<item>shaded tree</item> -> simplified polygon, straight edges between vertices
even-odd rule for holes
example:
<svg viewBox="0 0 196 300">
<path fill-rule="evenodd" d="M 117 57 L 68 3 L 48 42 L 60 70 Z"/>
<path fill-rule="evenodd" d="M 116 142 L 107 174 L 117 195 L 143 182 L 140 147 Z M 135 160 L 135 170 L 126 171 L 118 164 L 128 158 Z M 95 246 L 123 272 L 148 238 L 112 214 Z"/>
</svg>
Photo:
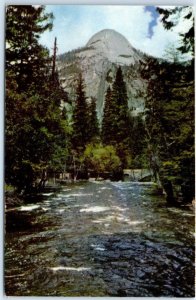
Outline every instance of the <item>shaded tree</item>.
<svg viewBox="0 0 196 300">
<path fill-rule="evenodd" d="M 47 74 L 49 66 L 50 59 L 48 50 L 38 43 L 38 41 L 40 36 L 44 31 L 52 29 L 52 25 L 53 15 L 44 12 L 44 6 L 35 7 L 31 5 L 9 5 L 6 9 L 6 71 L 11 71 L 15 76 L 18 86 L 18 90 L 22 91 L 26 91 L 30 85 L 32 89 L 32 84 L 36 85 L 36 89 L 42 88 L 43 80 L 43 75 Z M 32 83 L 32 78 L 34 79 Z"/>
<path fill-rule="evenodd" d="M 127 133 L 126 133 L 128 121 L 128 99 L 127 94 L 126 85 L 124 81 L 122 71 L 120 66 L 117 70 L 115 79 L 112 88 L 112 96 L 114 99 L 116 106 L 116 121 L 118 128 L 118 130 L 116 134 L 116 141 L 126 143 L 127 137 Z"/>
<path fill-rule="evenodd" d="M 115 79 L 112 86 L 112 91 L 109 86 L 106 94 L 103 119 L 102 126 L 102 140 L 105 145 L 115 145 L 119 157 L 120 157 L 123 167 L 127 167 L 127 159 L 130 154 L 130 136 L 126 133 L 130 133 L 130 118 L 128 112 L 129 112 L 128 107 L 128 100 L 125 81 L 124 83 L 121 67 L 120 66 L 117 70 Z"/>
<path fill-rule="evenodd" d="M 73 124 L 73 128 L 72 145 L 73 149 L 77 151 L 78 153 L 82 153 L 88 140 L 88 107 L 86 99 L 86 97 L 84 89 L 84 84 L 81 73 L 79 76 L 78 83 L 76 91 L 76 99 L 73 114 L 72 120 Z"/>
<path fill-rule="evenodd" d="M 193 58 L 185 63 L 176 63 L 168 66 L 168 71 L 169 76 L 164 80 L 167 82 L 167 91 L 169 89 L 170 97 L 165 99 L 164 111 L 163 115 L 164 135 L 167 141 L 167 155 L 164 155 L 165 151 L 162 151 L 161 170 L 162 181 L 166 184 L 166 188 L 172 199 L 179 196 L 184 201 L 191 201 L 194 196 L 194 176 L 195 178 L 194 169 L 194 14 L 192 6 L 179 6 L 172 9 L 157 8 L 157 9 L 161 15 L 164 27 L 168 30 L 172 30 L 182 20 L 189 23 L 189 24 L 183 32 L 179 34 L 181 45 L 177 48 L 181 53 L 191 55 Z"/>
<path fill-rule="evenodd" d="M 116 143 L 116 139 L 117 123 L 116 108 L 116 104 L 114 100 L 111 88 L 109 86 L 106 92 L 104 107 L 102 125 L 102 129 L 101 133 L 102 141 L 104 145 L 115 145 Z"/>
<path fill-rule="evenodd" d="M 127 94 L 126 85 L 124 81 L 122 71 L 120 66 L 117 70 L 115 79 L 112 88 L 112 94 L 113 100 L 115 103 L 116 110 L 115 123 L 117 130 L 115 133 L 115 138 L 117 145 L 117 152 L 122 162 L 122 166 L 125 167 L 127 166 L 127 159 L 130 154 L 130 119 L 128 113 L 128 99 Z M 128 132 L 129 134 L 126 133 Z"/>
<path fill-rule="evenodd" d="M 194 184 L 194 172 L 193 168 L 194 162 L 194 100 L 194 82 L 191 78 L 190 74 L 192 67 L 191 63 L 186 65 L 155 61 L 151 59 L 143 69 L 143 78 L 147 79 L 147 93 L 145 98 L 146 102 L 145 122 L 148 141 L 148 154 L 151 168 L 153 169 L 156 180 L 162 184 L 167 194 L 167 198 L 170 203 L 175 203 L 176 199 L 180 197 L 185 201 L 191 201 L 194 194 L 193 190 Z"/>
<path fill-rule="evenodd" d="M 145 122 L 141 115 L 137 115 L 139 116 L 132 117 L 130 121 L 132 130 L 130 132 L 130 146 L 131 158 L 131 162 L 130 164 L 131 168 L 145 168 L 149 167 L 149 165 L 147 157 L 147 142 L 146 133 Z"/>
<path fill-rule="evenodd" d="M 90 103 L 88 105 L 88 140 L 89 142 L 94 140 L 98 138 L 99 138 L 99 125 L 97 116 L 96 107 L 96 99 L 92 97 Z"/>
<path fill-rule="evenodd" d="M 50 168 L 54 169 L 59 167 L 66 157 L 67 151 L 66 145 L 67 141 L 67 133 L 68 127 L 65 119 L 61 117 L 60 103 L 66 99 L 66 95 L 59 84 L 52 79 L 49 63 L 51 60 L 47 52 L 39 43 L 38 39 L 41 33 L 45 30 L 51 28 L 51 15 L 44 14 L 44 7 L 36 8 L 32 6 L 9 6 L 7 9 L 7 23 L 6 41 L 7 45 L 6 56 L 6 160 L 5 158 L 6 166 L 5 174 L 6 182 L 12 184 L 17 187 L 20 192 L 23 189 L 30 190 L 35 182 L 36 178 L 42 176 Z"/>
</svg>

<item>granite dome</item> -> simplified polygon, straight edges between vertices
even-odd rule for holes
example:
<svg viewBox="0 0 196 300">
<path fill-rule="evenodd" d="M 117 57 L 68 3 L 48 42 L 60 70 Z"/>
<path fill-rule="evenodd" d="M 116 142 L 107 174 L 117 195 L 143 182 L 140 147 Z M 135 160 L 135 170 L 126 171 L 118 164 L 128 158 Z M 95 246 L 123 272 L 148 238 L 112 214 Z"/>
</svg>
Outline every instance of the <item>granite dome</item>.
<svg viewBox="0 0 196 300">
<path fill-rule="evenodd" d="M 136 51 L 125 37 L 121 34 L 111 29 L 104 29 L 91 37 L 86 46 L 88 47 L 92 47 L 101 54 L 105 56 L 110 61 L 115 63 L 124 64 L 132 64 L 139 61 L 141 58 L 137 51 Z"/>
</svg>

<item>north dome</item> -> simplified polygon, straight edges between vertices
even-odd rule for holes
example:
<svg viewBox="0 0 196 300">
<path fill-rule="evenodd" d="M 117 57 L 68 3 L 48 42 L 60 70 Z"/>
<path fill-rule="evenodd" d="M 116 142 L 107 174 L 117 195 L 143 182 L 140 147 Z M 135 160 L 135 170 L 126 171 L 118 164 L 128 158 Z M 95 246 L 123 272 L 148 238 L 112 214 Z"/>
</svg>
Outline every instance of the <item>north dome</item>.
<svg viewBox="0 0 196 300">
<path fill-rule="evenodd" d="M 127 39 L 121 34 L 116 31 L 112 29 L 105 29 L 98 32 L 91 37 L 87 44 L 87 46 L 91 46 L 90 45 L 99 41 L 103 41 L 108 43 L 111 42 L 122 42 L 127 45 L 131 46 Z"/>
<path fill-rule="evenodd" d="M 112 29 L 104 29 L 93 35 L 88 42 L 86 46 L 88 47 L 92 47 L 101 54 L 108 58 L 109 61 L 117 63 L 124 64 L 129 63 L 127 64 L 134 63 L 141 59 L 139 54 L 137 52 L 131 45 L 129 42 L 123 35 Z"/>
</svg>

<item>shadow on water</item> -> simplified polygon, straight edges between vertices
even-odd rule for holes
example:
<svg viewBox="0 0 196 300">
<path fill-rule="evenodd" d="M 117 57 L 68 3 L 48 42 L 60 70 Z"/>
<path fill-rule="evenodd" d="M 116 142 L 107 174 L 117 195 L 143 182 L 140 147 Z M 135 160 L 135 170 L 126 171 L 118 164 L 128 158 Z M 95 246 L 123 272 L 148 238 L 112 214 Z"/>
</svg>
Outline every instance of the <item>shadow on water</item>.
<svg viewBox="0 0 196 300">
<path fill-rule="evenodd" d="M 185 297 L 194 297 L 194 268 L 192 262 L 194 258 L 194 249 L 189 247 L 183 246 L 177 247 L 173 244 L 165 244 L 146 239 L 145 235 L 133 234 L 92 235 L 86 239 L 73 239 L 69 242 L 63 241 L 58 245 L 56 253 L 47 254 L 47 258 L 44 258 L 44 262 L 40 259 L 47 247 L 52 241 L 54 237 L 52 233 L 47 236 L 37 236 L 28 241 L 28 245 L 32 245 L 32 248 L 41 241 L 43 246 L 38 246 L 34 252 L 37 257 L 33 260 L 34 266 L 32 269 L 31 256 L 24 257 L 30 265 L 26 263 L 23 269 L 24 275 L 26 270 L 31 266 L 31 271 L 21 285 L 18 294 L 33 295 L 90 296 L 108 296 L 157 297 L 162 296 Z M 79 242 L 81 246 L 79 250 L 75 247 Z M 12 289 L 15 285 L 13 284 L 16 278 L 12 278 Z M 15 283 L 17 287 L 18 277 Z"/>
<path fill-rule="evenodd" d="M 194 297 L 194 271 L 192 262 L 194 259 L 194 247 L 184 246 L 178 246 L 168 243 L 163 243 L 152 239 L 150 240 L 143 234 L 137 234 L 129 233 L 127 234 L 117 234 L 109 236 L 95 236 L 90 238 L 91 244 L 95 244 L 99 239 L 99 246 L 94 247 L 91 256 L 97 265 L 97 267 L 104 266 L 102 275 L 103 279 L 107 286 L 107 295 L 115 296 L 152 297 L 166 296 L 183 297 Z"/>
<path fill-rule="evenodd" d="M 193 235 L 194 225 L 194 217 L 191 211 L 178 208 L 167 207 L 163 197 L 150 195 L 151 185 L 132 183 L 109 183 L 84 183 L 61 187 L 61 190 L 44 192 L 42 199 L 30 201 L 27 204 L 7 213 L 7 222 L 5 260 L 5 287 L 7 295 L 24 296 L 113 296 L 151 297 L 165 296 L 172 297 L 194 297 L 194 239 Z"/>
</svg>

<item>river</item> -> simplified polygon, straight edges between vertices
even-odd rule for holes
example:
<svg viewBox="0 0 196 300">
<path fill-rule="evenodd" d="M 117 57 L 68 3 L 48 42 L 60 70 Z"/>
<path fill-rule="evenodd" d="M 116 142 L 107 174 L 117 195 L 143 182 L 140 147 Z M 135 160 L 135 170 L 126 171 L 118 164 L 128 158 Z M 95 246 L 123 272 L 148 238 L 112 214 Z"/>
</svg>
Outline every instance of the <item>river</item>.
<svg viewBox="0 0 196 300">
<path fill-rule="evenodd" d="M 10 210 L 6 213 L 5 258 L 5 291 L 7 296 L 108 296 L 157 297 L 161 296 L 184 297 L 194 297 L 194 213 L 189 209 L 168 207 L 163 196 L 152 196 L 153 183 L 121 182 L 101 182 L 87 182 L 64 186 L 59 189 L 45 193 L 40 197 L 16 209 Z"/>
</svg>

